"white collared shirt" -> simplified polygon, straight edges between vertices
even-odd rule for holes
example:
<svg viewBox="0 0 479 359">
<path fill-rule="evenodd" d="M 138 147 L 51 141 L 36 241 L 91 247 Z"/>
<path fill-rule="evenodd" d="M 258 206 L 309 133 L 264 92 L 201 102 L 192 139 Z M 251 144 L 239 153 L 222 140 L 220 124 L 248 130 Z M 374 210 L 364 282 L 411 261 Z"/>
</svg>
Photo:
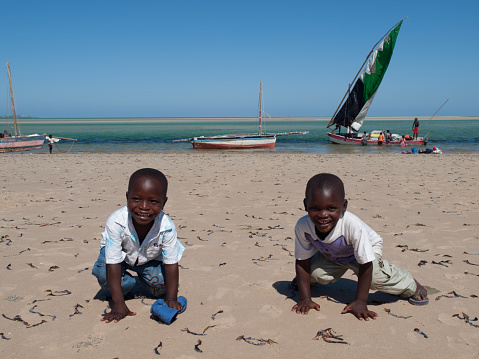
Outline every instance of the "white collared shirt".
<svg viewBox="0 0 479 359">
<path fill-rule="evenodd" d="M 106 247 L 105 252 L 106 264 L 113 264 L 120 263 L 124 261 L 132 266 L 137 265 L 142 265 L 152 260 L 156 260 L 161 261 L 165 264 L 173 264 L 179 262 L 185 249 L 178 240 L 175 226 L 171 219 L 162 211 L 155 219 L 153 225 L 141 245 L 140 243 L 133 224 L 131 215 L 128 210 L 127 205 L 112 213 L 106 223 L 105 230 L 102 234 L 101 247 Z"/>
<path fill-rule="evenodd" d="M 314 224 L 307 215 L 299 219 L 295 227 L 295 258 L 299 260 L 305 260 L 311 258 L 318 250 L 329 259 L 342 263 L 347 263 L 355 259 L 359 264 L 364 264 L 375 260 L 375 253 L 382 255 L 382 238 L 359 218 L 348 211 L 343 213 L 335 226 L 323 241 L 316 234 Z M 315 246 L 307 238 L 317 241 Z"/>
</svg>

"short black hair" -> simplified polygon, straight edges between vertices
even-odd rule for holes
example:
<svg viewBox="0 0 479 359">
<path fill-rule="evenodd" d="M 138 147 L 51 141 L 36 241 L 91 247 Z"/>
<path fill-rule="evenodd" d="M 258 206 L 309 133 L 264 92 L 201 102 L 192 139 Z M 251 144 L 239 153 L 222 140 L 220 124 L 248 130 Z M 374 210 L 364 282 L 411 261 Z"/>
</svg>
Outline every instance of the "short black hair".
<svg viewBox="0 0 479 359">
<path fill-rule="evenodd" d="M 168 181 L 166 177 L 161 171 L 151 168 L 143 168 L 134 172 L 130 177 L 128 187 L 128 191 L 130 191 L 131 187 L 136 180 L 140 178 L 150 178 L 158 180 L 161 184 L 164 190 L 164 194 L 166 197 L 168 185 Z"/>
<path fill-rule="evenodd" d="M 316 190 L 332 190 L 334 191 L 343 198 L 345 198 L 345 192 L 344 185 L 342 181 L 338 176 L 328 173 L 321 173 L 312 177 L 308 182 L 306 187 L 305 196 L 307 198 L 311 198 Z"/>
</svg>

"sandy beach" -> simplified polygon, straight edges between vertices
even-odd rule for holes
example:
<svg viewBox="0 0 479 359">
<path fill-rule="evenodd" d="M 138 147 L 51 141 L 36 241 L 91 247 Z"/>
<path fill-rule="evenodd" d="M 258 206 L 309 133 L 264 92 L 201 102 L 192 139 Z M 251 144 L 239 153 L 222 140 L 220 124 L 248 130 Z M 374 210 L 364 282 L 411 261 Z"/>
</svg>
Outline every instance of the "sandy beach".
<svg viewBox="0 0 479 359">
<path fill-rule="evenodd" d="M 334 358 L 360 357 L 379 358 L 390 357 L 479 358 L 479 353 L 479 293 L 479 155 L 422 155 L 376 154 L 359 155 L 250 153 L 244 152 L 203 152 L 163 154 L 41 154 L 3 155 L 4 169 L 0 175 L 1 199 L 0 233 L 1 279 L 0 357 L 8 358 L 153 358 L 158 356 L 172 358 L 303 358 L 324 356 Z M 299 296 L 287 287 L 294 275 L 294 225 L 306 213 L 302 205 L 306 181 L 318 172 L 331 172 L 341 177 L 345 183 L 349 209 L 384 238 L 383 258 L 409 270 L 429 291 L 430 303 L 423 307 L 410 305 L 407 300 L 378 292 L 370 292 L 368 308 L 380 314 L 377 320 L 365 322 L 340 311 L 355 297 L 356 277 L 349 271 L 340 281 L 328 286 L 314 286 L 311 293 L 322 309 L 301 316 L 290 311 Z M 156 299 L 138 296 L 127 301 L 128 307 L 138 315 L 110 324 L 99 321 L 109 302 L 98 298 L 99 285 L 90 272 L 99 252 L 101 234 L 108 216 L 126 203 L 125 195 L 129 174 L 142 167 L 152 167 L 162 170 L 169 179 L 168 202 L 164 211 L 175 221 L 180 241 L 187 247 L 181 261 L 179 294 L 188 298 L 188 308 L 169 327 L 150 318 L 150 307 Z M 331 327 L 347 344 L 330 343 L 313 339 L 317 332 Z M 239 336 L 270 340 L 253 346 Z"/>
</svg>

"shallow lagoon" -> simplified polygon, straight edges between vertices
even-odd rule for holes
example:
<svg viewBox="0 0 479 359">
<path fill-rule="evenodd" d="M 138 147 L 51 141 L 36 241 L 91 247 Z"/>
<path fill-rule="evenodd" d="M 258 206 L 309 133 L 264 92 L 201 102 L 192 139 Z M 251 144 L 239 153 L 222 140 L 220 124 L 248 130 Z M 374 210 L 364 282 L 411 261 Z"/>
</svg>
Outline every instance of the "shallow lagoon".
<svg viewBox="0 0 479 359">
<path fill-rule="evenodd" d="M 79 140 L 71 147 L 70 142 L 60 141 L 54 150 L 65 152 L 71 148 L 71 152 L 90 152 L 109 153 L 134 152 L 149 153 L 175 151 L 193 151 L 190 142 L 173 142 L 173 140 L 201 136 L 241 133 L 254 133 L 257 129 L 257 118 L 233 120 L 228 118 L 200 119 L 177 118 L 168 119 L 121 119 L 96 119 L 86 120 L 64 119 L 38 119 L 26 121 L 20 126 L 23 134 L 44 133 Z M 308 135 L 279 136 L 274 150 L 248 150 L 251 151 L 267 151 L 295 153 L 397 153 L 404 149 L 394 146 L 352 146 L 332 145 L 327 138 L 327 120 L 289 118 L 280 120 L 270 119 L 264 122 L 263 131 L 272 132 L 309 131 Z M 470 153 L 479 151 L 479 118 L 465 120 L 441 120 L 421 121 L 421 126 L 426 125 L 420 132 L 420 137 L 427 134 L 429 147 L 436 146 L 446 153 Z M 402 135 L 407 133 L 411 134 L 412 118 L 411 121 L 399 120 L 382 120 L 366 121 L 361 131 L 385 130 Z M 41 151 L 48 151 L 47 145 Z"/>
</svg>

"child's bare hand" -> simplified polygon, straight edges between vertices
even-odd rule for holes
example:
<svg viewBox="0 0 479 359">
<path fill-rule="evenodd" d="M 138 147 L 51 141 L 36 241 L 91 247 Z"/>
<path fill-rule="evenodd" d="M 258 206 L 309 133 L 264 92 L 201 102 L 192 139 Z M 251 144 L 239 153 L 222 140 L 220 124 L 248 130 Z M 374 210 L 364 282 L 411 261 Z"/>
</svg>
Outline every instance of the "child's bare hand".
<svg viewBox="0 0 479 359">
<path fill-rule="evenodd" d="M 184 308 L 182 306 L 177 300 L 171 299 L 166 299 L 165 302 L 168 306 L 169 307 L 177 310 L 180 311 Z"/>
<path fill-rule="evenodd" d="M 370 319 L 368 318 L 375 319 L 379 315 L 373 311 L 368 310 L 366 303 L 354 300 L 354 301 L 349 304 L 343 309 L 342 314 L 346 313 L 350 311 L 360 320 L 364 320 L 368 321 Z"/>
<path fill-rule="evenodd" d="M 308 314 L 308 313 L 310 309 L 314 309 L 318 311 L 320 310 L 320 305 L 316 303 L 309 298 L 305 299 L 303 299 L 293 306 L 292 311 L 296 311 L 296 313 L 301 314 Z"/>
<path fill-rule="evenodd" d="M 112 321 L 117 322 L 127 316 L 135 316 L 137 312 L 131 312 L 128 307 L 124 304 L 122 305 L 113 305 L 113 306 L 112 310 L 108 313 L 102 314 L 103 318 L 102 317 L 101 321 L 106 321 L 104 322 L 109 323 Z"/>
</svg>

